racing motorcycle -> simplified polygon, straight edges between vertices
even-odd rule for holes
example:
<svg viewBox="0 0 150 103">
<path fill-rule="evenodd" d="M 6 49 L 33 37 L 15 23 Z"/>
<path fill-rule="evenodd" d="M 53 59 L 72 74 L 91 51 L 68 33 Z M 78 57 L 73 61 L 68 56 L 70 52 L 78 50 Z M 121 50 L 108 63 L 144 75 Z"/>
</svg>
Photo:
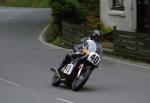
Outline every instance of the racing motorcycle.
<svg viewBox="0 0 150 103">
<path fill-rule="evenodd" d="M 54 73 L 52 80 L 52 85 L 54 86 L 58 86 L 62 83 L 66 84 L 69 87 L 74 91 L 77 91 L 83 87 L 87 81 L 90 75 L 95 68 L 98 67 L 99 63 L 100 63 L 101 59 L 99 55 L 96 51 L 97 51 L 97 47 L 96 43 L 91 40 L 88 40 L 87 45 L 87 46 L 83 48 L 81 53 L 80 54 L 77 58 L 73 59 L 67 64 L 59 71 L 56 69 L 51 68 L 51 69 Z"/>
</svg>

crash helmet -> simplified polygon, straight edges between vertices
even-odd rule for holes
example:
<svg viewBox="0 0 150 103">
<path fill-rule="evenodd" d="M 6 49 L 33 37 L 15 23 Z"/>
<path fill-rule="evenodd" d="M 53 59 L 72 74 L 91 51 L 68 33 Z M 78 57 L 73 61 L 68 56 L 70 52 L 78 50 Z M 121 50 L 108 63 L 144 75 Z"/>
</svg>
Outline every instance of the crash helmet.
<svg viewBox="0 0 150 103">
<path fill-rule="evenodd" d="M 97 30 L 93 30 L 93 31 L 90 36 L 90 39 L 95 41 L 99 41 L 101 36 L 102 36 L 103 33 L 101 31 Z"/>
</svg>

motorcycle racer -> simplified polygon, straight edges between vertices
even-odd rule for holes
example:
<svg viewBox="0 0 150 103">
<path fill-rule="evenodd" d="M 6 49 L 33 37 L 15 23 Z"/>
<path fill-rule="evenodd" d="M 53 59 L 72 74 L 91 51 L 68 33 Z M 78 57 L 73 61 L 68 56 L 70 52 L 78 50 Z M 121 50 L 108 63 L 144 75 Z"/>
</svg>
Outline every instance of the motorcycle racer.
<svg viewBox="0 0 150 103">
<path fill-rule="evenodd" d="M 79 56 L 82 52 L 83 48 L 85 48 L 89 49 L 88 44 L 89 42 L 95 44 L 96 44 L 97 47 L 95 48 L 97 48 L 95 52 L 97 52 L 100 56 L 101 58 L 102 56 L 103 50 L 101 44 L 100 45 L 100 40 L 102 36 L 102 32 L 98 30 L 93 30 L 92 35 L 91 33 L 90 37 L 81 39 L 80 42 L 80 43 L 74 45 L 73 50 L 74 51 L 72 51 L 66 55 L 61 64 L 58 68 L 58 71 L 60 71 L 62 67 L 63 67 L 68 63 L 72 60 L 70 59 L 73 59 Z M 94 49 L 92 48 L 90 47 L 90 49 Z"/>
</svg>

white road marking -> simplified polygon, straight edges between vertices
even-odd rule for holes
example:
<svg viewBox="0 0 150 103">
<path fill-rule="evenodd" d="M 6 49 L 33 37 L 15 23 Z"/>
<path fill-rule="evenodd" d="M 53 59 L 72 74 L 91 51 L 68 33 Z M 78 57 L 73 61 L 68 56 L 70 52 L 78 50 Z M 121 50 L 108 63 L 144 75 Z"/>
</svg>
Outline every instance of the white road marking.
<svg viewBox="0 0 150 103">
<path fill-rule="evenodd" d="M 59 48 L 57 49 L 62 49 L 70 51 L 72 50 L 68 49 L 67 49 L 60 47 L 50 44 L 45 41 L 44 40 L 43 36 L 46 31 L 47 30 L 49 25 L 47 25 L 41 33 L 39 37 L 39 40 L 46 45 L 50 47 Z M 149 69 L 150 71 L 150 67 L 148 67 L 136 64 L 129 63 L 117 60 L 112 59 L 107 57 L 108 58 L 104 57 L 102 58 L 110 61 L 117 62 L 119 63 L 128 65 L 140 68 Z"/>
<path fill-rule="evenodd" d="M 148 67 L 140 65 L 130 63 L 124 62 L 117 60 L 112 59 L 105 57 L 102 58 L 110 61 L 117 62 L 119 63 L 128 65 L 140 68 L 150 69 L 150 67 Z"/>
<path fill-rule="evenodd" d="M 12 82 L 8 80 L 4 79 L 0 77 L 0 81 L 2 81 L 8 84 L 10 84 L 17 87 L 22 87 L 22 85 Z"/>
<path fill-rule="evenodd" d="M 75 103 L 61 98 L 56 98 L 56 100 L 62 101 L 68 103 Z"/>
<path fill-rule="evenodd" d="M 70 51 L 72 50 L 68 49 L 67 49 L 60 47 L 54 45 L 46 42 L 44 39 L 44 35 L 50 25 L 48 24 L 47 24 L 40 34 L 39 37 L 38 37 L 41 42 L 49 47 L 57 48 L 58 49 L 62 49 Z"/>
</svg>

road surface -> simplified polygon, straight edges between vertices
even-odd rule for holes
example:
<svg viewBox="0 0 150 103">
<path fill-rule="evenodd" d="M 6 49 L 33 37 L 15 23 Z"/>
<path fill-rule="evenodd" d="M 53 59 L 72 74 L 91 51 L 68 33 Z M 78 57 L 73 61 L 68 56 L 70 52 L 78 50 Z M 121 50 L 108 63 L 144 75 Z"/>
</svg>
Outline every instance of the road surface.
<svg viewBox="0 0 150 103">
<path fill-rule="evenodd" d="M 38 38 L 45 26 L 49 23 L 51 10 L 50 9 L 20 8 L 7 8 L 1 7 L 0 10 L 0 103 L 150 103 L 150 65 L 145 65 L 141 66 L 140 64 L 129 63 L 105 56 L 101 64 L 102 71 L 98 69 L 94 71 L 89 80 L 85 86 L 82 90 L 78 92 L 74 92 L 62 85 L 57 88 L 51 86 L 52 73 L 49 68 L 52 67 L 56 67 L 61 61 L 64 56 L 68 51 L 64 49 L 56 48 L 53 46 L 48 46 L 42 43 Z"/>
</svg>

